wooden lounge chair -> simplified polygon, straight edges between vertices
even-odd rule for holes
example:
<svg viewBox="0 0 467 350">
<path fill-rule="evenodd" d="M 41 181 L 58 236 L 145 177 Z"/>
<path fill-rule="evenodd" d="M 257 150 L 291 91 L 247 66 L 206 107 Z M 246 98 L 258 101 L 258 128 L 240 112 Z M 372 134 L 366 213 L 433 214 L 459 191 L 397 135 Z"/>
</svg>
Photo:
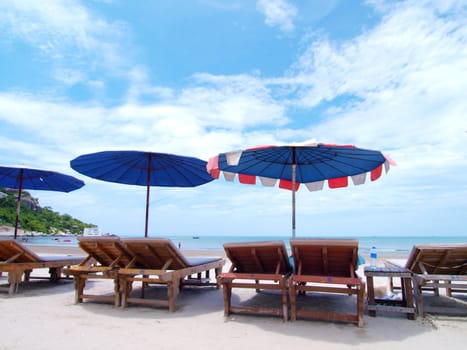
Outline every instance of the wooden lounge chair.
<svg viewBox="0 0 467 350">
<path fill-rule="evenodd" d="M 186 258 L 181 252 L 169 239 L 161 238 L 143 238 L 139 239 L 122 239 L 128 251 L 136 258 L 136 266 L 119 269 L 118 274 L 121 288 L 122 300 L 122 307 L 126 307 L 129 304 L 136 304 L 160 307 L 167 307 L 170 312 L 174 312 L 176 308 L 176 301 L 181 287 L 187 285 L 207 286 L 212 285 L 218 286 L 217 282 L 211 282 L 209 273 L 211 269 L 215 271 L 216 276 L 221 272 L 224 261 L 221 257 L 209 258 Z M 167 286 L 167 299 L 144 299 L 144 287 L 149 284 L 155 284 Z M 136 281 L 142 282 L 142 292 L 141 299 L 135 296 L 131 296 L 132 284 Z"/>
<path fill-rule="evenodd" d="M 282 241 L 268 241 L 264 242 L 232 243 L 227 243 L 223 245 L 227 256 L 230 260 L 232 264 L 228 272 L 223 273 L 217 277 L 219 282 L 223 287 L 224 301 L 224 314 L 226 317 L 233 313 L 261 314 L 278 316 L 282 316 L 285 322 L 288 320 L 287 285 L 287 280 L 292 271 L 285 246 Z M 277 290 L 281 291 L 282 301 L 281 307 L 233 306 L 231 300 L 233 288 L 246 288 L 255 289 L 258 293 L 261 290 Z"/>
<path fill-rule="evenodd" d="M 78 237 L 79 247 L 89 255 L 78 265 L 72 266 L 67 270 L 69 274 L 73 275 L 75 287 L 75 303 L 81 303 L 85 300 L 94 300 L 107 302 L 111 302 L 116 306 L 120 306 L 120 290 L 117 272 L 119 268 L 130 266 L 134 261 L 133 257 L 124 246 L 118 237 Z M 85 287 L 87 280 L 94 279 L 110 279 L 114 281 L 114 291 L 112 296 L 101 295 L 85 293 Z"/>
<path fill-rule="evenodd" d="M 453 292 L 467 292 L 467 244 L 442 244 L 416 245 L 412 248 L 404 267 L 410 270 L 413 274 L 414 289 L 416 302 L 419 316 L 424 316 L 423 297 L 422 291 L 431 290 L 438 296 L 440 288 L 446 289 L 446 296 L 451 297 Z M 441 307 L 433 307 L 430 311 L 449 312 L 449 310 Z M 388 266 L 397 266 L 397 264 L 389 260 L 384 263 Z"/>
<path fill-rule="evenodd" d="M 52 256 L 38 255 L 23 245 L 12 239 L 0 239 L 0 273 L 4 272 L 8 272 L 9 291 L 10 296 L 17 292 L 24 273 L 24 280 L 43 278 L 39 276 L 32 276 L 31 274 L 34 269 L 49 268 L 50 281 L 55 282 L 59 281 L 62 276 L 62 269 L 67 266 L 79 263 L 83 258 L 78 256 Z"/>
<path fill-rule="evenodd" d="M 289 280 L 289 289 L 291 308 L 291 321 L 295 320 L 299 317 L 351 322 L 356 323 L 359 327 L 363 327 L 364 299 L 365 284 L 356 273 L 358 254 L 358 241 L 354 240 L 322 239 L 295 239 L 290 241 L 294 262 L 294 273 Z M 313 309 L 297 308 L 297 294 L 304 294 L 308 292 L 331 293 L 350 295 L 356 295 L 356 313 L 347 313 L 331 311 L 321 311 L 313 305 Z"/>
</svg>

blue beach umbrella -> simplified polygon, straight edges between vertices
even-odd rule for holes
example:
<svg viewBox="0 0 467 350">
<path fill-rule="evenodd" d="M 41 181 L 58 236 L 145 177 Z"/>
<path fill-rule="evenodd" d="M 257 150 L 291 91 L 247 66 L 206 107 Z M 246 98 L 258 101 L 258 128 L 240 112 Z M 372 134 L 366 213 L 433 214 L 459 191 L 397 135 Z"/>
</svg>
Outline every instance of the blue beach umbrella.
<svg viewBox="0 0 467 350">
<path fill-rule="evenodd" d="M 150 188 L 152 186 L 169 187 L 195 187 L 212 181 L 213 179 L 206 171 L 206 162 L 197 158 L 171 154 L 146 152 L 140 151 L 104 151 L 80 156 L 70 162 L 71 167 L 77 171 L 90 177 L 110 182 L 132 185 L 146 186 L 146 206 L 145 229 L 145 237 L 148 237 L 148 223 Z"/>
<path fill-rule="evenodd" d="M 327 180 L 329 188 L 340 188 L 348 186 L 348 180 L 350 176 L 355 186 L 365 183 L 367 173 L 370 172 L 371 182 L 381 177 L 383 165 L 388 172 L 390 165 L 396 165 L 393 161 L 379 151 L 358 148 L 352 145 L 343 145 L 325 144 L 308 141 L 307 142 L 277 146 L 260 146 L 248 149 L 218 154 L 209 160 L 207 170 L 214 178 L 218 178 L 222 170 L 225 180 L 234 181 L 236 174 L 240 183 L 247 184 L 256 184 L 257 176 L 264 186 L 275 186 L 278 179 L 280 188 L 292 190 L 292 235 L 294 239 L 296 230 L 295 217 L 295 194 L 302 183 L 311 191 L 322 190 Z"/>
<path fill-rule="evenodd" d="M 84 182 L 74 177 L 57 172 L 46 170 L 37 169 L 18 166 L 0 166 L 0 187 L 14 189 L 18 189 L 19 195 L 18 193 L 16 216 L 14 236 L 16 240 L 19 219 L 22 190 L 40 190 L 66 192 L 70 192 L 84 186 Z"/>
</svg>

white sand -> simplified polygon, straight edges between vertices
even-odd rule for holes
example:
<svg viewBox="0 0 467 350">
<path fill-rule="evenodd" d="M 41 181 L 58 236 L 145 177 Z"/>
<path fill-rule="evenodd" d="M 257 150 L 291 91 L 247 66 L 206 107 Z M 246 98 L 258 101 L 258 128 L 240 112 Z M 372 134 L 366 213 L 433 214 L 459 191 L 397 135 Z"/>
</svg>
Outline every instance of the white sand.
<svg viewBox="0 0 467 350">
<path fill-rule="evenodd" d="M 57 285 L 42 279 L 22 284 L 17 295 L 10 297 L 4 289 L 0 290 L 0 350 L 13 349 L 81 350 L 98 349 L 141 349 L 145 348 L 163 350 L 178 349 L 228 349 L 245 350 L 249 348 L 260 349 L 346 349 L 350 348 L 367 349 L 438 349 L 442 347 L 464 348 L 467 340 L 467 318 L 458 317 L 430 316 L 411 321 L 401 314 L 378 314 L 376 318 L 365 315 L 365 327 L 359 328 L 353 324 L 320 321 L 300 320 L 293 322 L 283 322 L 281 318 L 244 315 L 223 316 L 223 301 L 222 290 L 213 287 L 187 288 L 182 291 L 177 302 L 178 310 L 173 314 L 164 309 L 136 306 L 120 309 L 111 305 L 92 302 L 74 305 L 73 281 L 63 280 Z M 101 292 L 112 291 L 112 282 L 100 280 L 92 282 L 92 289 Z M 257 296 L 249 290 L 234 290 L 233 301 L 246 300 Z M 0 285 L 6 286 L 6 275 L 0 277 Z"/>
</svg>

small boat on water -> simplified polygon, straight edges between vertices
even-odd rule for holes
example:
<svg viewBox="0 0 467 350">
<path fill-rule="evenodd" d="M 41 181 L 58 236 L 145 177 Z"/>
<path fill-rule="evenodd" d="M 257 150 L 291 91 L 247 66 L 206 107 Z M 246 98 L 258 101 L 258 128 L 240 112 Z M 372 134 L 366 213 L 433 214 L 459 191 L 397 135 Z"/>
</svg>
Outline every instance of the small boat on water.
<svg viewBox="0 0 467 350">
<path fill-rule="evenodd" d="M 197 236 L 192 236 L 193 239 L 198 239 L 201 237 Z"/>
</svg>

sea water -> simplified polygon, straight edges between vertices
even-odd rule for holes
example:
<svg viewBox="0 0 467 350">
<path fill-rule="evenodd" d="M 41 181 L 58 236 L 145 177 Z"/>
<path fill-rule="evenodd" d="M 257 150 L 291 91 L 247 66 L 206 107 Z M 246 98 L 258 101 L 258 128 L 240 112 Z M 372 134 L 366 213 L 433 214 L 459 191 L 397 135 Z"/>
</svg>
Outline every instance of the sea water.
<svg viewBox="0 0 467 350">
<path fill-rule="evenodd" d="M 454 243 L 467 243 L 467 236 L 453 236 L 446 235 L 442 236 L 366 236 L 344 237 L 335 236 L 305 237 L 301 236 L 295 238 L 320 238 L 345 239 L 350 238 L 358 240 L 360 253 L 364 254 L 368 254 L 372 246 L 375 246 L 379 254 L 390 253 L 397 253 L 404 254 L 408 253 L 413 246 L 417 244 L 434 244 L 441 243 L 445 244 Z M 234 236 L 209 235 L 203 236 L 168 236 L 156 236 L 171 239 L 175 245 L 186 250 L 223 250 L 223 243 L 240 242 L 249 242 L 273 240 L 282 240 L 289 249 L 290 236 L 256 236 L 252 235 Z M 32 236 L 22 237 L 17 238 L 20 242 L 33 245 L 70 246 L 77 246 L 78 242 L 75 236 Z M 121 236 L 121 238 L 131 238 L 129 237 Z M 135 239 L 135 236 L 130 237 Z"/>
<path fill-rule="evenodd" d="M 375 246 L 378 252 L 383 253 L 408 253 L 415 244 L 428 244 L 441 243 L 445 244 L 452 243 L 467 243 L 467 236 L 372 236 L 351 237 L 327 236 L 321 236 L 319 237 L 296 237 L 297 239 L 304 238 L 311 238 L 356 239 L 359 241 L 359 249 L 362 254 L 369 254 L 371 247 Z M 180 243 L 181 248 L 193 250 L 199 249 L 208 250 L 222 250 L 223 243 L 236 242 L 250 242 L 270 240 L 283 240 L 287 247 L 290 248 L 290 236 L 200 236 L 195 238 L 182 236 L 169 237 L 176 244 Z"/>
</svg>

